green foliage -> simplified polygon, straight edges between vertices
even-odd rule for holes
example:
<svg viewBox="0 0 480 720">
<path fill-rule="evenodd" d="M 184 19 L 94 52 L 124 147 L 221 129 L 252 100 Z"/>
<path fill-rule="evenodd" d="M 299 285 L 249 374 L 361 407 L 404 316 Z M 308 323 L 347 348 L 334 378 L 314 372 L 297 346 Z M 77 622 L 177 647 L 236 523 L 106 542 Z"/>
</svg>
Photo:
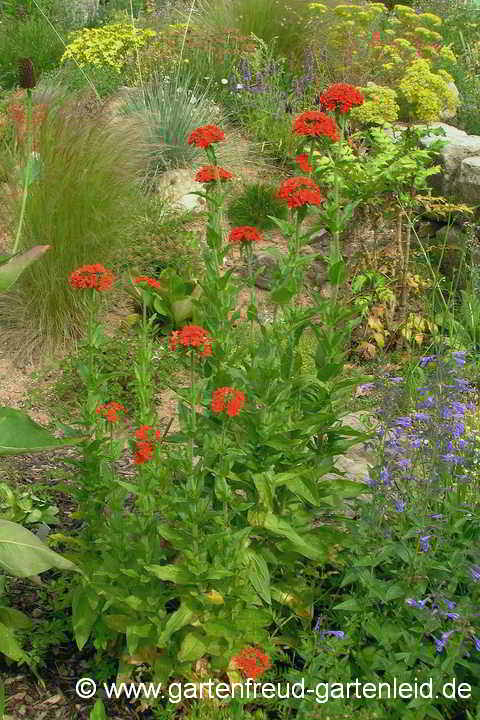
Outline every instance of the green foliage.
<svg viewBox="0 0 480 720">
<path fill-rule="evenodd" d="M 39 14 L 34 14 L 23 19 L 15 17 L 3 17 L 0 26 L 0 82 L 2 86 L 8 89 L 16 87 L 18 83 L 18 59 L 22 57 L 31 58 L 37 79 L 45 72 L 53 70 L 58 64 L 63 51 L 63 44 L 61 39 Z M 60 35 L 62 31 L 61 25 L 56 28 Z"/>
<path fill-rule="evenodd" d="M 294 61 L 301 61 L 305 42 L 304 34 L 309 15 L 307 5 L 301 0 L 290 0 L 288 8 L 272 0 L 201 0 L 198 6 L 199 13 L 193 23 L 197 29 L 227 34 L 230 29 L 234 29 L 246 38 L 253 35 L 270 45 L 275 44 L 277 54 L 288 57 Z M 189 11 L 183 11 L 183 18 L 187 17 Z"/>
<path fill-rule="evenodd" d="M 81 67 L 88 67 L 89 65 L 110 67 L 120 74 L 123 70 L 130 56 L 149 42 L 157 35 L 154 31 L 138 29 L 127 23 L 113 23 L 102 27 L 94 28 L 86 28 L 72 32 L 69 37 L 69 42 L 61 58 L 61 63 L 71 60 L 75 62 Z"/>
<path fill-rule="evenodd" d="M 20 488 L 12 487 L 9 484 L 0 482 L 0 518 L 27 525 L 42 523 L 49 525 L 53 525 L 58 523 L 58 507 L 50 504 L 48 499 L 39 497 L 31 488 L 22 490 Z"/>
<path fill-rule="evenodd" d="M 45 347 L 58 345 L 77 336 L 85 314 L 83 298 L 71 292 L 67 281 L 68 273 L 93 260 L 105 263 L 120 259 L 129 240 L 135 217 L 139 190 L 136 181 L 144 166 L 144 150 L 137 129 L 127 125 L 122 127 L 99 123 L 95 120 L 79 114 L 73 103 L 58 102 L 53 104 L 39 134 L 38 149 L 41 159 L 41 175 L 29 188 L 21 243 L 24 248 L 48 244 L 53 247 L 40 262 L 23 272 L 14 289 L 2 301 L 2 322 L 21 330 Z M 12 194 L 9 199 L 9 221 L 15 233 L 20 213 L 21 198 Z M 18 313 L 12 314 L 13 307 L 18 308 Z"/>
<path fill-rule="evenodd" d="M 268 230 L 276 227 L 275 223 L 267 216 L 271 215 L 285 220 L 287 216 L 287 210 L 282 202 L 275 197 L 276 191 L 275 187 L 261 183 L 250 183 L 245 186 L 243 192 L 229 203 L 227 211 L 227 215 L 230 222 L 233 226 L 242 226 L 244 225 L 253 226 L 261 230 Z"/>
</svg>

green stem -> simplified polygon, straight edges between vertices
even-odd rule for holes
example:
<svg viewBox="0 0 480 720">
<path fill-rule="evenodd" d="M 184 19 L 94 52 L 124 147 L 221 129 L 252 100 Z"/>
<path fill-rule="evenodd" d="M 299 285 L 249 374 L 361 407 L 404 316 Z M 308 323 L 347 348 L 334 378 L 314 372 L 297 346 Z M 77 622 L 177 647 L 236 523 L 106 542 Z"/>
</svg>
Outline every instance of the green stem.
<svg viewBox="0 0 480 720">
<path fill-rule="evenodd" d="M 31 89 L 28 87 L 27 92 L 26 106 L 27 124 L 27 163 L 25 173 L 23 192 L 19 223 L 13 248 L 12 254 L 15 255 L 18 251 L 24 220 L 29 184 L 30 186 L 31 165 L 33 120 L 32 122 L 32 96 Z"/>
</svg>

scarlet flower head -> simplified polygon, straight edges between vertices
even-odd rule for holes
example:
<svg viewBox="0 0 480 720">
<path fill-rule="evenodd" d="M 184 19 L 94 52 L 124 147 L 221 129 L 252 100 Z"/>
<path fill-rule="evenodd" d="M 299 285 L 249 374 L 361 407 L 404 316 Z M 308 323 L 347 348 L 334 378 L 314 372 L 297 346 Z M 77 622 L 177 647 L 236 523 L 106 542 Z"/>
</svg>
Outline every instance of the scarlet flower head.
<svg viewBox="0 0 480 720">
<path fill-rule="evenodd" d="M 237 415 L 244 405 L 245 401 L 245 395 L 243 392 L 230 387 L 223 387 L 216 390 L 212 393 L 212 412 L 220 413 L 226 410 L 228 415 L 232 417 Z"/>
<path fill-rule="evenodd" d="M 143 425 L 135 431 L 136 443 L 136 452 L 134 458 L 134 464 L 143 464 L 152 459 L 154 450 L 154 442 L 161 439 L 161 430 L 154 430 L 151 426 Z"/>
<path fill-rule="evenodd" d="M 258 648 L 252 647 L 246 647 L 237 655 L 232 658 L 234 663 L 237 668 L 242 670 L 247 677 L 254 679 L 260 676 L 271 667 L 271 663 L 269 657 Z"/>
<path fill-rule="evenodd" d="M 312 172 L 313 168 L 309 163 L 308 160 L 309 156 L 307 153 L 303 153 L 296 156 L 296 161 L 302 171 L 308 173 Z"/>
<path fill-rule="evenodd" d="M 361 106 L 364 102 L 364 96 L 352 85 L 344 83 L 337 83 L 330 86 L 321 94 L 319 99 L 322 107 L 327 110 L 333 111 L 337 110 L 343 114 L 349 112 L 352 107 Z"/>
<path fill-rule="evenodd" d="M 373 47 L 377 46 L 381 44 L 381 40 L 380 33 L 379 31 L 376 31 L 372 32 L 372 41 L 371 43 Z"/>
<path fill-rule="evenodd" d="M 96 414 L 102 415 L 103 418 L 112 423 L 117 422 L 118 418 L 116 413 L 122 412 L 126 415 L 126 408 L 121 404 L 112 400 L 111 402 L 104 404 L 100 405 L 96 410 Z"/>
<path fill-rule="evenodd" d="M 233 244 L 238 243 L 261 241 L 263 240 L 263 236 L 255 227 L 251 226 L 239 226 L 231 230 L 228 236 L 228 241 Z"/>
<path fill-rule="evenodd" d="M 106 269 L 102 264 L 95 264 L 93 265 L 85 265 L 70 273 L 69 278 L 69 282 L 72 288 L 81 289 L 93 289 L 99 291 L 109 290 L 113 285 L 115 277 L 111 271 Z"/>
<path fill-rule="evenodd" d="M 155 288 L 159 288 L 161 287 L 161 283 L 154 279 L 146 276 L 141 276 L 137 277 L 133 280 L 134 284 L 146 284 L 151 287 Z"/>
<path fill-rule="evenodd" d="M 277 193 L 277 198 L 287 200 L 288 207 L 295 208 L 308 204 L 317 205 L 324 201 L 325 199 L 316 183 L 310 178 L 300 176 L 285 180 L 281 185 Z"/>
<path fill-rule="evenodd" d="M 318 137 L 328 137 L 333 142 L 339 141 L 340 137 L 337 126 L 334 119 L 322 112 L 313 110 L 315 111 L 307 111 L 296 117 L 293 122 L 293 132 L 299 135 Z"/>
<path fill-rule="evenodd" d="M 195 176 L 195 181 L 203 183 L 207 183 L 219 180 L 219 181 L 231 179 L 233 176 L 233 174 L 221 167 L 217 166 L 209 165 L 211 166 L 204 166 L 198 170 Z"/>
<path fill-rule="evenodd" d="M 142 441 L 137 443 L 136 448 L 136 452 L 134 458 L 134 463 L 138 465 L 147 462 L 152 459 L 154 449 L 152 444 L 146 441 Z"/>
<path fill-rule="evenodd" d="M 186 348 L 190 347 L 197 348 L 201 348 L 199 354 L 204 357 L 211 356 L 212 354 L 211 338 L 206 330 L 200 326 L 188 325 L 177 331 L 172 331 L 169 340 L 169 349 L 175 351 L 179 344 Z"/>
<path fill-rule="evenodd" d="M 223 131 L 218 127 L 214 125 L 205 125 L 194 130 L 188 137 L 188 144 L 195 144 L 197 147 L 206 148 L 212 144 L 224 140 L 225 136 Z"/>
</svg>

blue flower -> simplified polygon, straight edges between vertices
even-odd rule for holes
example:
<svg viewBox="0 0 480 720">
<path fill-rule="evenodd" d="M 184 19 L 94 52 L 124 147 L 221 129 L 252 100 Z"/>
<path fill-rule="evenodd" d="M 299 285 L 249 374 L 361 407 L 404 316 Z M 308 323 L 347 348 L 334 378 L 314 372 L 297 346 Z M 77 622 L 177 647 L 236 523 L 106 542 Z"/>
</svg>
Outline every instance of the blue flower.
<svg viewBox="0 0 480 720">
<path fill-rule="evenodd" d="M 429 539 L 433 536 L 429 535 L 425 535 L 427 536 L 421 536 L 420 539 L 420 547 L 421 551 L 426 552 L 428 552 L 430 548 L 429 543 Z"/>
<path fill-rule="evenodd" d="M 412 419 L 411 418 L 407 416 L 408 417 L 400 417 L 396 419 L 395 423 L 397 426 L 406 427 L 411 427 L 412 423 Z"/>
<path fill-rule="evenodd" d="M 434 638 L 436 645 L 437 653 L 442 653 L 446 645 L 451 634 L 453 634 L 454 630 L 442 633 L 441 638 L 441 639 Z"/>
<path fill-rule="evenodd" d="M 472 578 L 475 582 L 480 582 L 480 566 L 478 565 L 474 565 L 470 570 Z"/>
<path fill-rule="evenodd" d="M 395 505 L 397 513 L 398 512 L 403 512 L 405 508 L 405 503 L 403 500 L 399 499 L 400 500 L 396 500 Z"/>
<path fill-rule="evenodd" d="M 459 351 L 457 352 L 453 352 L 452 354 L 455 360 L 457 366 L 462 367 L 465 365 L 465 357 L 466 351 Z"/>
<path fill-rule="evenodd" d="M 391 381 L 389 382 L 398 383 L 404 382 L 404 377 L 392 377 L 388 379 Z"/>
<path fill-rule="evenodd" d="M 418 601 L 412 598 L 410 598 L 406 600 L 406 602 L 409 606 L 414 607 L 418 609 L 424 609 L 426 604 L 428 600 L 428 598 L 427 598 L 423 600 L 418 600 Z"/>
<path fill-rule="evenodd" d="M 414 417 L 416 421 L 417 420 L 420 421 L 427 422 L 429 421 L 431 416 L 429 414 L 425 413 L 417 412 Z"/>
<path fill-rule="evenodd" d="M 389 484 L 390 480 L 390 477 L 389 472 L 387 468 L 384 468 L 380 473 L 380 479 L 384 484 L 385 485 Z"/>
<path fill-rule="evenodd" d="M 345 635 L 344 631 L 340 631 L 328 630 L 326 631 L 321 631 L 319 634 L 322 636 L 328 636 L 326 635 L 332 636 L 343 639 Z"/>
<path fill-rule="evenodd" d="M 446 462 L 454 464 L 461 464 L 464 462 L 463 458 L 452 453 L 446 453 L 448 454 L 441 455 L 440 458 Z"/>
<path fill-rule="evenodd" d="M 475 636 L 472 636 L 472 640 L 473 640 L 475 645 L 475 649 L 480 652 L 480 639 Z"/>
<path fill-rule="evenodd" d="M 452 432 L 453 432 L 454 437 L 459 437 L 464 434 L 465 430 L 465 426 L 463 422 L 457 422 L 459 423 L 455 423 L 454 427 Z"/>
<path fill-rule="evenodd" d="M 421 358 L 419 365 L 423 368 L 427 366 L 430 362 L 434 362 L 436 359 L 436 355 L 431 355 L 433 356 L 425 356 Z"/>
</svg>

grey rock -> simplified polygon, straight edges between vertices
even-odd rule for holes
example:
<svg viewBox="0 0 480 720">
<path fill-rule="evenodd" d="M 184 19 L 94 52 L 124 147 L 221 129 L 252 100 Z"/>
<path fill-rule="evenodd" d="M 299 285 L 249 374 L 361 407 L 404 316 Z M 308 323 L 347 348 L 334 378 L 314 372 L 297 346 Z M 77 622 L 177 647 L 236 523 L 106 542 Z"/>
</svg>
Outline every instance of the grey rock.
<svg viewBox="0 0 480 720">
<path fill-rule="evenodd" d="M 161 174 L 157 181 L 157 191 L 164 199 L 168 203 L 180 210 L 203 210 L 205 206 L 205 199 L 190 193 L 199 191 L 199 184 L 195 181 L 190 169 L 177 169 L 167 171 Z"/>
<path fill-rule="evenodd" d="M 255 284 L 261 289 L 270 290 L 274 283 L 275 276 L 279 268 L 278 261 L 272 256 L 266 253 L 259 253 L 254 255 L 252 264 L 254 272 L 258 273 Z"/>
</svg>

